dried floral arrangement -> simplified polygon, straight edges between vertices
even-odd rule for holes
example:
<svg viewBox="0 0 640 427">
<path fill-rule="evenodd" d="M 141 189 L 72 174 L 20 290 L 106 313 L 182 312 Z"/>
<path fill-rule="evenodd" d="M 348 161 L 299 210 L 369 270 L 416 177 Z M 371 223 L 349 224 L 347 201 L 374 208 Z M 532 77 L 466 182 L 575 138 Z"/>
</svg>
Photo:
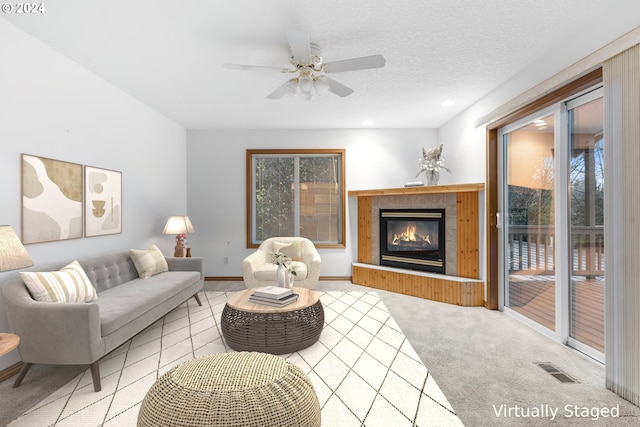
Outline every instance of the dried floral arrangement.
<svg viewBox="0 0 640 427">
<path fill-rule="evenodd" d="M 444 166 L 445 159 L 442 155 L 443 147 L 442 143 L 438 147 L 427 150 L 422 147 L 422 156 L 418 161 L 420 165 L 420 169 L 416 176 L 417 177 L 422 173 L 424 173 L 427 181 L 427 185 L 437 185 L 440 175 L 440 170 L 443 169 L 451 174 L 451 170 Z"/>
<path fill-rule="evenodd" d="M 276 252 L 271 255 L 271 263 L 281 266 L 291 273 L 291 274 L 296 275 L 295 269 L 290 264 L 292 260 L 291 258 L 287 256 L 280 252 Z"/>
</svg>

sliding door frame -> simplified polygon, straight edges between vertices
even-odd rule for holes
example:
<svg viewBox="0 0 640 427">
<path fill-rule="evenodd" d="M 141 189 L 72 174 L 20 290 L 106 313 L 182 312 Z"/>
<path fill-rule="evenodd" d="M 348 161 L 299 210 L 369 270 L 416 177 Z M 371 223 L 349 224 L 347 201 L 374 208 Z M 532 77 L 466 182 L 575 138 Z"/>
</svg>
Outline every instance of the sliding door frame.
<svg viewBox="0 0 640 427">
<path fill-rule="evenodd" d="M 499 187 L 503 189 L 498 196 L 498 210 L 503 217 L 502 232 L 499 232 L 498 264 L 500 272 L 499 279 L 503 292 L 499 292 L 499 310 L 507 312 L 532 328 L 545 335 L 559 341 L 568 335 L 568 318 L 567 310 L 569 294 L 568 285 L 569 274 L 568 269 L 557 267 L 568 265 L 569 254 L 568 235 L 568 174 L 564 172 L 568 163 L 568 151 L 561 145 L 568 139 L 567 120 L 567 114 L 565 105 L 555 103 L 530 115 L 501 127 L 498 133 L 499 145 L 498 159 L 501 170 L 497 171 Z M 554 130 L 553 135 L 553 194 L 554 216 L 553 220 L 555 253 L 554 254 L 554 328 L 550 329 L 542 324 L 511 308 L 506 304 L 507 296 L 507 287 L 510 280 L 509 274 L 504 263 L 507 237 L 504 231 L 508 226 L 509 218 L 505 198 L 505 191 L 507 184 L 506 169 L 507 161 L 504 157 L 507 149 L 504 140 L 504 135 L 510 134 L 541 118 L 547 119 L 553 117 Z M 566 236 L 561 234 L 566 232 Z"/>
<path fill-rule="evenodd" d="M 598 361 L 604 364 L 605 354 L 581 342 L 571 336 L 571 320 L 570 318 L 573 307 L 569 307 L 566 313 L 569 318 L 566 319 L 566 332 L 567 344 L 581 352 Z M 600 87 L 570 100 L 563 104 L 563 110 L 566 115 L 569 111 L 604 97 L 604 88 Z M 573 277 L 573 271 L 567 279 L 567 293 L 566 298 L 571 306 L 573 303 L 570 298 L 570 289 L 572 285 Z M 567 200 L 571 200 L 571 196 L 569 187 L 571 183 L 567 182 L 566 190 L 567 190 L 566 196 Z M 567 231 L 570 239 L 571 231 L 571 222 L 569 219 Z M 574 261 L 571 252 L 568 260 L 571 264 Z M 569 158 L 566 159 L 565 167 L 569 168 Z M 566 250 L 571 251 L 570 245 Z M 567 128 L 567 133 L 570 131 Z M 569 209 L 572 207 L 569 205 Z M 606 270 L 605 277 L 606 279 Z"/>
<path fill-rule="evenodd" d="M 486 237 L 486 265 L 487 291 L 485 307 L 494 310 L 499 310 L 499 279 L 501 273 L 499 263 L 499 235 L 497 227 L 496 215 L 498 211 L 498 197 L 500 190 L 498 179 L 498 172 L 499 168 L 498 157 L 500 146 L 498 139 L 498 129 L 507 125 L 518 121 L 536 112 L 580 93 L 602 82 L 602 67 L 597 68 L 580 76 L 563 86 L 544 95 L 530 103 L 487 124 L 486 153 L 486 212 L 487 216 L 485 233 Z"/>
</svg>

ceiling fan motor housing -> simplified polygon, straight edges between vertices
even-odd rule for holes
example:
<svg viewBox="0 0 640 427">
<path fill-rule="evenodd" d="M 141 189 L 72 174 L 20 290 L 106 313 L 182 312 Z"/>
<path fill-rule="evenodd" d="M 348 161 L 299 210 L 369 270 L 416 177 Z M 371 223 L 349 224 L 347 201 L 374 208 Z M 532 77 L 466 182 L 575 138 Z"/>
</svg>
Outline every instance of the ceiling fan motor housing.
<svg viewBox="0 0 640 427">
<path fill-rule="evenodd" d="M 291 48 L 289 48 L 289 62 L 294 66 L 300 68 L 305 67 L 309 67 L 314 69 L 314 71 L 319 71 L 322 64 L 322 48 L 318 45 L 314 43 L 310 43 L 311 60 L 311 64 L 303 64 L 299 63 L 292 53 Z"/>
</svg>

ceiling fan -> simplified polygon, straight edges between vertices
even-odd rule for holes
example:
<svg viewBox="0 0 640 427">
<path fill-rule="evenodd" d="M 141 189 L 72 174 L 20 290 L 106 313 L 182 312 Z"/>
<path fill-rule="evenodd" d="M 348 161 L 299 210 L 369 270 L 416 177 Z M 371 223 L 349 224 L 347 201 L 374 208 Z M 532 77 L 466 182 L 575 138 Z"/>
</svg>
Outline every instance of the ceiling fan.
<svg viewBox="0 0 640 427">
<path fill-rule="evenodd" d="M 345 72 L 384 67 L 386 60 L 381 54 L 323 63 L 321 46 L 310 42 L 308 34 L 298 30 L 288 30 L 287 34 L 290 56 L 289 61 L 294 68 L 283 68 L 267 66 L 232 64 L 224 64 L 225 68 L 237 70 L 262 71 L 275 71 L 283 73 L 298 74 L 280 86 L 266 97 L 270 99 L 279 99 L 286 95 L 301 95 L 304 99 L 311 100 L 316 94 L 320 95 L 329 91 L 341 97 L 345 97 L 351 94 L 353 90 L 326 76 L 326 74 Z"/>
</svg>

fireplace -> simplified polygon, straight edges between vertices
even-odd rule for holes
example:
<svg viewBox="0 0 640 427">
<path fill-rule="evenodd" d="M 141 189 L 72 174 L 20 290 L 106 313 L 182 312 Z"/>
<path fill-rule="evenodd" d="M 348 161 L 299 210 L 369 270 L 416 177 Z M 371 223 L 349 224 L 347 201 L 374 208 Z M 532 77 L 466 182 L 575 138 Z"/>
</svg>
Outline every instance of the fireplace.
<svg viewBox="0 0 640 427">
<path fill-rule="evenodd" d="M 445 209 L 380 209 L 380 265 L 445 274 Z"/>
</svg>

